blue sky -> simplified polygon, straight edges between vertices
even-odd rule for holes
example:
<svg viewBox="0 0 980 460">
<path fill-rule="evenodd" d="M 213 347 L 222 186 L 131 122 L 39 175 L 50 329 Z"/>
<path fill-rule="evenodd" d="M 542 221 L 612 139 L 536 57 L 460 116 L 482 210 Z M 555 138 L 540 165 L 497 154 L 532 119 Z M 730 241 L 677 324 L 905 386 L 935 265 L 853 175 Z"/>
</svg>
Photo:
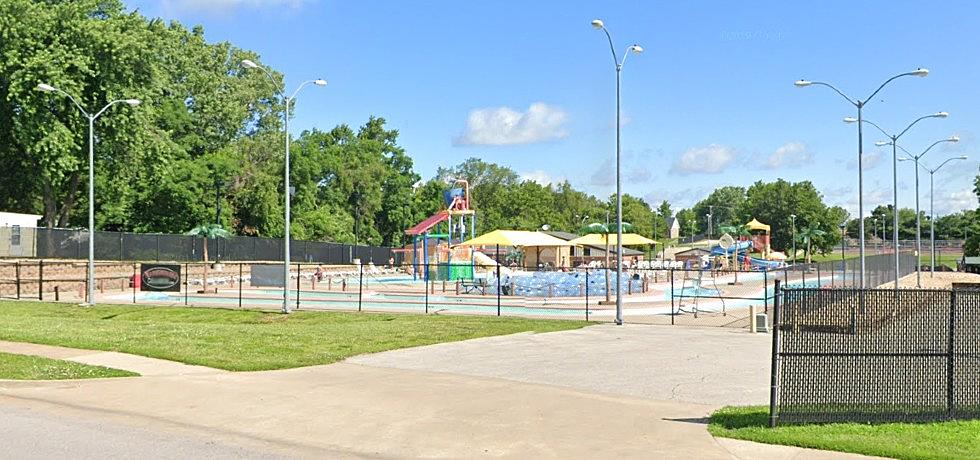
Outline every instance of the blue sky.
<svg viewBox="0 0 980 460">
<path fill-rule="evenodd" d="M 951 164 L 935 175 L 937 214 L 977 207 L 971 179 L 977 174 L 980 92 L 977 88 L 980 6 L 971 1 L 929 2 L 902 1 L 748 2 L 541 1 L 535 2 L 256 0 L 127 0 L 145 15 L 204 25 L 208 41 L 228 41 L 260 53 L 262 61 L 285 73 L 290 87 L 305 79 L 323 77 L 330 81 L 328 88 L 303 90 L 292 126 L 296 132 L 315 127 L 328 129 L 341 122 L 359 126 L 371 115 L 384 116 L 401 134 L 401 140 L 423 177 L 473 156 L 512 167 L 526 177 L 544 182 L 568 179 L 574 186 L 604 197 L 614 191 L 615 71 L 606 38 L 588 24 L 594 18 L 603 18 L 620 53 L 635 41 L 646 52 L 628 58 L 623 74 L 623 190 L 656 203 L 667 198 L 676 208 L 689 206 L 720 185 L 747 185 L 757 180 L 812 180 L 830 203 L 844 206 L 857 216 L 856 127 L 840 121 L 856 109 L 826 87 L 795 88 L 792 82 L 801 78 L 831 82 L 853 98 L 865 98 L 889 76 L 923 67 L 932 71 L 927 78 L 905 77 L 890 84 L 864 109 L 864 116 L 890 131 L 899 131 L 918 116 L 947 110 L 950 118 L 923 120 L 898 142 L 914 152 L 955 133 L 962 141 L 934 148 L 922 161 L 932 167 L 950 156 L 969 155 L 968 161 Z M 891 151 L 873 146 L 880 138 L 872 128 L 865 130 L 865 211 L 891 202 Z M 914 206 L 914 171 L 911 162 L 899 164 L 899 199 L 901 207 Z M 928 211 L 928 174 L 921 175 L 922 209 Z"/>
</svg>

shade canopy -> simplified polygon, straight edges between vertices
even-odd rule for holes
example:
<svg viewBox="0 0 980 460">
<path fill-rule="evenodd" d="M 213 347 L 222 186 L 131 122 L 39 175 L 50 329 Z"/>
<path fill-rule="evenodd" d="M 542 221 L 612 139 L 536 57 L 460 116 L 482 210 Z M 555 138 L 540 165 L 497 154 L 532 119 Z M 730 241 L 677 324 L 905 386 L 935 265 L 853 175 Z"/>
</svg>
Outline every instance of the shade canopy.
<svg viewBox="0 0 980 460">
<path fill-rule="evenodd" d="M 756 219 L 754 218 L 744 226 L 749 230 L 760 230 L 764 231 L 768 233 L 770 232 L 770 226 L 766 224 L 761 223 Z"/>
<path fill-rule="evenodd" d="M 615 245 L 617 242 L 617 235 L 612 233 L 608 234 L 598 233 L 592 233 L 572 240 L 567 243 L 579 246 L 594 246 Z M 657 242 L 634 233 L 624 233 L 622 243 L 625 246 L 657 244 Z"/>
<path fill-rule="evenodd" d="M 575 244 L 541 232 L 510 230 L 495 230 L 461 243 L 456 246 L 493 246 L 497 245 L 502 246 L 525 247 L 549 247 L 572 246 Z"/>
</svg>

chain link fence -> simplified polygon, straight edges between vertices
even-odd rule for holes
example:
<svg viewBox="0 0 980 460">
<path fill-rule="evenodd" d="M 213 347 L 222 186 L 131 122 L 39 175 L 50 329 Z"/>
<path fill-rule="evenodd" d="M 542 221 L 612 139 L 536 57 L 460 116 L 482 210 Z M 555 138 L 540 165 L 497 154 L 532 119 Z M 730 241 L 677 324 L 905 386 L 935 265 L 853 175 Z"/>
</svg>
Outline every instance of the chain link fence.
<svg viewBox="0 0 980 460">
<path fill-rule="evenodd" d="M 918 422 L 980 417 L 980 286 L 960 290 L 954 285 L 952 290 L 896 289 L 816 289 L 779 286 L 773 311 L 772 389 L 770 407 L 770 425 L 839 422 Z"/>
<path fill-rule="evenodd" d="M 95 231 L 95 259 L 102 261 L 166 261 L 189 262 L 203 260 L 204 238 L 188 235 L 164 234 L 144 234 L 117 232 Z M 290 246 L 290 256 L 292 260 L 333 264 L 350 264 L 357 260 L 382 264 L 392 263 L 401 264 L 403 253 L 387 247 L 382 247 L 311 241 L 293 240 Z M 209 259 L 219 261 L 268 261 L 283 260 L 282 239 L 258 237 L 235 236 L 228 238 L 212 239 L 208 241 Z M 40 259 L 88 259 L 88 230 L 80 230 L 39 228 L 34 230 L 35 245 L 33 253 L 24 256 Z"/>
</svg>

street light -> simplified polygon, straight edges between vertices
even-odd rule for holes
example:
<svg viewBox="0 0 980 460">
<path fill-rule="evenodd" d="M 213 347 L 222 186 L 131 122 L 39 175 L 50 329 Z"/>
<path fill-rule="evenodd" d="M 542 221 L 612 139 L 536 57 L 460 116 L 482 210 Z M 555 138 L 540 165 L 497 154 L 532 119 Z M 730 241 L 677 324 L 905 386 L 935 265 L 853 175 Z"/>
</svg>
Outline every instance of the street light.
<svg viewBox="0 0 980 460">
<path fill-rule="evenodd" d="M 936 256 L 935 237 L 934 193 L 934 174 L 944 166 L 951 161 L 958 160 L 967 160 L 967 156 L 951 157 L 935 168 L 930 169 L 919 163 L 913 158 L 900 158 L 899 161 L 915 161 L 917 167 L 921 167 L 930 173 L 930 233 L 931 247 L 930 270 L 930 276 L 934 276 Z"/>
<path fill-rule="evenodd" d="M 919 122 L 928 118 L 949 118 L 949 112 L 937 112 L 933 114 L 922 116 L 916 119 L 897 134 L 890 134 L 871 120 L 861 120 L 848 117 L 844 118 L 844 123 L 855 123 L 862 124 L 866 123 L 874 127 L 892 141 L 888 142 L 880 141 L 874 143 L 879 147 L 891 144 L 892 148 L 892 205 L 895 209 L 893 217 L 895 228 L 893 229 L 895 240 L 895 290 L 898 291 L 899 256 L 898 251 L 898 147 L 898 139 L 906 133 Z M 919 212 L 919 175 L 917 170 L 915 177 L 915 202 L 916 224 L 916 258 L 922 249 L 918 240 Z M 922 288 L 922 280 L 919 271 L 920 264 L 916 262 L 916 286 Z M 860 164 L 857 169 L 864 169 L 864 165 Z M 929 146 L 926 152 L 938 143 Z M 862 227 L 862 242 L 864 236 Z M 960 138 L 955 138 L 955 143 Z"/>
<path fill-rule="evenodd" d="M 611 35 L 601 19 L 594 19 L 591 24 L 595 29 L 603 31 L 607 37 L 614 62 L 616 74 L 616 195 L 617 217 L 617 230 L 616 259 L 617 263 L 616 280 L 616 313 L 615 324 L 623 325 L 621 292 L 622 262 L 622 203 L 621 180 L 621 76 L 623 67 L 630 52 L 637 54 L 643 53 L 643 48 L 636 44 L 630 45 L 623 54 L 621 61 L 616 52 Z"/>
<path fill-rule="evenodd" d="M 87 285 L 87 304 L 95 306 L 94 285 L 95 266 L 94 261 L 94 241 L 95 237 L 94 210 L 94 124 L 96 119 L 112 106 L 116 104 L 124 104 L 134 107 L 141 104 L 140 99 L 129 99 L 113 100 L 92 115 L 82 107 L 75 98 L 66 92 L 48 84 L 39 83 L 35 89 L 47 93 L 56 92 L 68 98 L 88 120 L 89 128 L 88 175 L 89 175 L 88 194 L 88 262 Z"/>
<path fill-rule="evenodd" d="M 896 75 L 888 79 L 883 83 L 869 96 L 863 100 L 856 100 L 849 97 L 831 84 L 817 81 L 799 80 L 794 83 L 796 87 L 806 87 L 815 85 L 828 87 L 840 95 L 857 109 L 858 133 L 858 185 L 859 242 L 860 272 L 861 270 L 860 288 L 864 288 L 865 276 L 865 245 L 863 203 L 863 168 L 862 164 L 863 154 L 863 144 L 862 115 L 862 110 L 867 103 L 890 82 L 900 77 L 909 76 L 926 77 L 929 73 L 928 69 L 919 68 L 913 71 Z"/>
<path fill-rule="evenodd" d="M 794 266 L 796 262 L 796 256 L 797 252 L 796 245 L 796 233 L 795 220 L 797 216 L 794 214 L 790 214 L 791 221 L 792 237 L 793 259 Z"/>
<path fill-rule="evenodd" d="M 959 141 L 958 136 L 952 136 L 948 138 L 936 141 L 917 156 L 910 153 L 904 148 L 897 144 L 898 139 L 908 128 L 897 136 L 890 136 L 879 127 L 872 123 L 868 122 L 877 128 L 884 134 L 889 137 L 892 141 L 880 141 L 875 143 L 875 145 L 892 145 L 893 153 L 893 163 L 897 164 L 897 149 L 901 149 L 905 153 L 919 165 L 918 160 L 934 147 L 941 143 L 950 142 L 955 143 Z M 921 251 L 921 221 L 919 201 L 919 178 L 918 169 L 917 167 L 915 173 L 916 217 L 916 257 L 920 257 Z M 895 170 L 893 179 L 894 183 L 895 206 L 895 213 L 894 222 L 896 227 L 895 232 L 895 238 L 897 243 L 898 225 L 897 186 L 897 166 L 893 166 Z M 948 117 L 948 113 L 944 112 L 940 112 L 934 115 L 919 118 L 909 126 L 909 128 L 921 119 L 928 118 L 944 118 Z M 916 263 L 917 287 L 921 289 L 921 264 L 917 259 Z M 897 282 L 898 255 L 896 246 L 896 284 Z"/>
<path fill-rule="evenodd" d="M 247 69 L 261 69 L 273 84 L 278 94 L 283 98 L 285 103 L 284 118 L 285 143 L 284 176 L 284 214 L 285 218 L 284 231 L 284 277 L 282 313 L 290 313 L 289 307 L 290 239 L 290 158 L 289 112 L 291 104 L 301 89 L 309 84 L 323 87 L 328 83 L 322 79 L 309 80 L 302 82 L 290 96 L 286 96 L 284 83 L 279 83 L 269 70 L 248 59 L 241 60 L 241 65 Z"/>
</svg>

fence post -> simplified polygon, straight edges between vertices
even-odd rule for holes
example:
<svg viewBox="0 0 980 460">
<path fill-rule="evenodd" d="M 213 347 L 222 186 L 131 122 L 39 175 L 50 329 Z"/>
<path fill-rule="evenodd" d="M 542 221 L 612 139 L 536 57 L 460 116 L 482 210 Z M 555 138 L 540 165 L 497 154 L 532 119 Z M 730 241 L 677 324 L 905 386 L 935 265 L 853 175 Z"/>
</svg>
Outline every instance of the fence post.
<svg viewBox="0 0 980 460">
<path fill-rule="evenodd" d="M 16 299 L 19 300 L 21 299 L 21 276 L 20 263 L 19 261 L 15 263 L 15 269 L 16 291 Z"/>
<path fill-rule="evenodd" d="M 955 320 L 956 290 L 950 290 L 949 323 L 948 339 L 947 362 L 947 417 L 952 420 L 955 416 L 954 393 L 954 342 Z"/>
<path fill-rule="evenodd" d="M 425 314 L 428 314 L 429 310 L 429 288 L 428 283 L 429 285 L 428 270 L 428 264 L 425 264 L 426 272 L 425 276 L 423 276 L 425 296 Z M 499 309 L 499 289 L 498 291 L 498 311 Z M 498 274 L 499 272 L 499 264 L 498 266 Z"/>
<path fill-rule="evenodd" d="M 39 288 L 38 296 L 38 300 L 43 301 L 43 259 L 39 260 L 38 267 L 38 290 Z"/>
<path fill-rule="evenodd" d="M 771 377 L 769 417 L 769 425 L 772 429 L 776 426 L 778 417 L 777 412 L 778 376 L 778 369 L 779 335 L 780 325 L 779 321 L 780 309 L 780 281 L 777 279 L 774 284 L 774 295 L 772 327 L 771 369 Z"/>
<path fill-rule="evenodd" d="M 764 270 L 764 312 L 768 313 L 769 300 L 768 289 L 768 270 Z"/>
<path fill-rule="evenodd" d="M 363 283 L 363 261 L 359 260 L 359 278 L 358 301 L 358 312 L 362 312 L 362 305 Z"/>
<path fill-rule="evenodd" d="M 243 264 L 239 262 L 239 268 L 238 291 L 238 305 L 241 310 L 242 307 L 242 285 L 244 284 L 243 275 Z"/>
<path fill-rule="evenodd" d="M 301 281 L 301 264 L 297 262 L 297 282 L 296 305 L 295 307 L 297 310 L 300 309 L 300 303 Z"/>
<path fill-rule="evenodd" d="M 585 309 L 586 321 L 589 321 L 589 271 L 586 267 L 585 280 Z"/>
<path fill-rule="evenodd" d="M 500 265 L 499 261 L 496 265 L 497 291 L 497 316 L 500 316 L 501 312 L 501 290 Z"/>
<path fill-rule="evenodd" d="M 188 304 L 189 280 L 189 264 L 185 262 L 184 267 L 184 305 L 187 306 Z"/>
</svg>

